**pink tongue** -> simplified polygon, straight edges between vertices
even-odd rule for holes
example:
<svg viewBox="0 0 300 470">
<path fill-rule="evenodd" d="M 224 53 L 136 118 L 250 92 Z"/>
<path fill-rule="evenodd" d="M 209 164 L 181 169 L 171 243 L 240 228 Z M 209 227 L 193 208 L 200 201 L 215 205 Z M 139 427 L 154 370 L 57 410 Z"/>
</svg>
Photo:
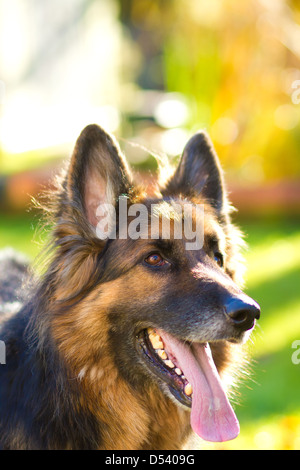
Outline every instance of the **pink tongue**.
<svg viewBox="0 0 300 470">
<path fill-rule="evenodd" d="M 165 344 L 165 348 L 169 355 L 173 355 L 176 359 L 176 363 L 183 371 L 185 376 L 192 386 L 193 390 L 192 400 L 191 421 L 192 430 L 203 439 L 209 441 L 220 442 L 235 439 L 239 433 L 239 424 L 235 414 L 228 400 L 215 365 L 211 355 L 209 344 L 193 344 L 191 348 L 180 341 L 162 331 L 158 331 L 162 338 Z"/>
</svg>

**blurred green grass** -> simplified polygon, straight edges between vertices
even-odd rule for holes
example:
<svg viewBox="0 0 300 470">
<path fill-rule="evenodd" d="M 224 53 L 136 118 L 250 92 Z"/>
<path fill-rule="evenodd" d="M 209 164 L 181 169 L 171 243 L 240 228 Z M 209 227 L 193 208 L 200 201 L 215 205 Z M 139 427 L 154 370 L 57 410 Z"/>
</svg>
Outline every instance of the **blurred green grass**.
<svg viewBox="0 0 300 470">
<path fill-rule="evenodd" d="M 32 260 L 36 257 L 42 247 L 41 240 L 38 240 L 38 217 L 34 217 L 30 214 L 15 215 L 5 214 L 0 214 L 0 249 L 7 247 L 11 247 L 26 254 Z"/>
<path fill-rule="evenodd" d="M 266 222 L 243 222 L 239 224 L 245 233 L 249 248 L 246 254 L 247 268 L 247 293 L 260 303 L 262 312 L 251 347 L 254 358 L 251 375 L 240 388 L 237 398 L 238 403 L 235 407 L 241 426 L 241 434 L 236 440 L 219 445 L 207 444 L 206 448 L 245 449 L 300 449 L 300 365 L 293 364 L 291 358 L 293 351 L 292 342 L 300 338 L 300 222 L 279 220 Z M 0 215 L 0 247 L 11 246 L 27 254 L 32 258 L 40 252 L 41 238 L 36 229 L 37 219 L 33 219 L 31 213 L 22 216 Z"/>
</svg>

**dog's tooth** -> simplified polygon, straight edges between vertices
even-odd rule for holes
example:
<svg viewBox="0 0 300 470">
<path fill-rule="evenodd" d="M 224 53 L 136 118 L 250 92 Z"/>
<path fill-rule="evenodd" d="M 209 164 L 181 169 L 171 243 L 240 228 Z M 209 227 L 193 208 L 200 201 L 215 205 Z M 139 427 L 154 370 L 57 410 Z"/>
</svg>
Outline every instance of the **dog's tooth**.
<svg viewBox="0 0 300 470">
<path fill-rule="evenodd" d="M 190 383 L 188 383 L 185 385 L 184 392 L 187 396 L 190 396 L 192 393 L 193 392 L 192 387 Z"/>
<path fill-rule="evenodd" d="M 155 349 L 163 349 L 164 347 L 164 345 L 160 338 L 155 338 L 155 339 L 151 341 L 152 345 L 154 348 Z"/>
<path fill-rule="evenodd" d="M 167 354 L 166 354 L 165 350 L 161 349 L 159 349 L 156 351 L 159 357 L 164 360 L 168 358 Z"/>
<path fill-rule="evenodd" d="M 174 368 L 175 367 L 174 363 L 170 360 L 165 360 L 164 362 L 166 366 L 170 368 Z"/>
<path fill-rule="evenodd" d="M 181 376 L 182 374 L 182 373 L 181 369 L 177 367 L 176 369 L 175 367 L 175 371 L 177 375 Z"/>
<path fill-rule="evenodd" d="M 154 333 L 150 333 L 149 336 L 149 338 L 154 349 L 163 349 L 164 347 L 164 345 L 160 336 Z"/>
</svg>

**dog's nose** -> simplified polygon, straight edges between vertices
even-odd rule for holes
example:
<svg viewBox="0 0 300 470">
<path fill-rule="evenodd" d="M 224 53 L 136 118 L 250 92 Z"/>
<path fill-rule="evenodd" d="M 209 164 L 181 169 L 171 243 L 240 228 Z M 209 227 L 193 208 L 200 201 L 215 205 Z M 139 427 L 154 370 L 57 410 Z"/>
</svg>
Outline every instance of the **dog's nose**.
<svg viewBox="0 0 300 470">
<path fill-rule="evenodd" d="M 245 298 L 231 297 L 224 305 L 227 318 L 239 329 L 245 331 L 250 329 L 254 326 L 255 320 L 260 318 L 260 308 L 258 304 L 250 298 L 245 296 Z"/>
</svg>

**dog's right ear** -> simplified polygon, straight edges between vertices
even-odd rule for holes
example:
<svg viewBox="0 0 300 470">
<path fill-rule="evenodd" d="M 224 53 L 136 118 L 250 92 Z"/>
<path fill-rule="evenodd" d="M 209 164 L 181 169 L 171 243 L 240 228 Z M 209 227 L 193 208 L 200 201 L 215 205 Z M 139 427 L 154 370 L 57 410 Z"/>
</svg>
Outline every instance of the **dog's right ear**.
<svg viewBox="0 0 300 470">
<path fill-rule="evenodd" d="M 74 149 L 64 185 L 68 201 L 72 208 L 76 210 L 78 208 L 82 211 L 89 224 L 96 228 L 98 222 L 97 215 L 97 208 L 102 204 L 111 204 L 115 205 L 118 198 L 121 194 L 127 194 L 131 185 L 131 176 L 124 158 L 117 143 L 114 138 L 97 125 L 93 124 L 86 127 L 81 133 L 77 141 Z"/>
<path fill-rule="evenodd" d="M 201 195 L 210 202 L 210 203 L 216 210 L 218 214 L 224 214 L 227 209 L 227 202 L 226 193 L 222 169 L 218 158 L 209 137 L 204 131 L 200 131 L 190 138 L 185 147 L 182 156 L 175 172 L 162 191 L 165 196 L 180 194 L 188 197 L 194 194 Z"/>
</svg>

